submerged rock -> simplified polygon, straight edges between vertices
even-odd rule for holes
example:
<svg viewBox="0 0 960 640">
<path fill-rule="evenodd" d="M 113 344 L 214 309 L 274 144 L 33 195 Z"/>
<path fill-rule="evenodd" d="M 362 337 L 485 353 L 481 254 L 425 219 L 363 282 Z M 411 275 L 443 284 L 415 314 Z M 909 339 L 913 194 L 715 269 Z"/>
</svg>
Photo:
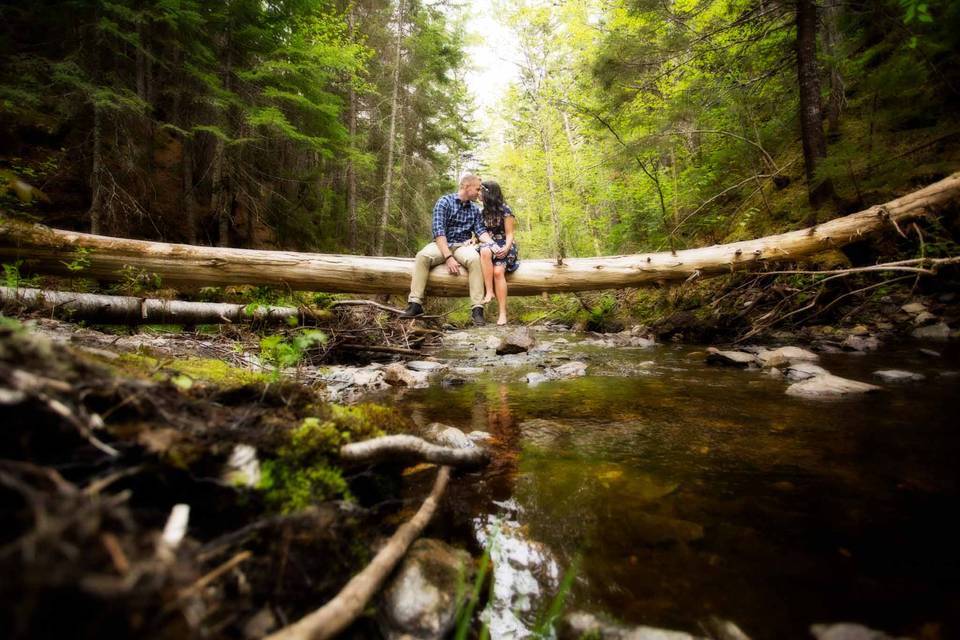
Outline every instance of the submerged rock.
<svg viewBox="0 0 960 640">
<path fill-rule="evenodd" d="M 786 391 L 788 395 L 811 398 L 831 398 L 845 395 L 858 394 L 876 391 L 881 389 L 881 387 L 867 383 L 847 379 L 827 373 L 819 375 L 790 385 Z"/>
<path fill-rule="evenodd" d="M 873 351 L 878 349 L 880 345 L 879 339 L 874 336 L 868 336 L 850 335 L 840 344 L 843 350 L 860 352 Z"/>
<path fill-rule="evenodd" d="M 926 379 L 923 374 L 900 370 L 879 370 L 874 372 L 875 376 L 887 382 L 907 382 L 920 381 Z"/>
<path fill-rule="evenodd" d="M 458 610 L 465 600 L 469 590 L 463 587 L 471 583 L 472 564 L 470 555 L 466 551 L 452 547 L 437 539 L 419 539 L 414 543 L 392 581 L 384 590 L 381 625 L 387 639 L 414 638 L 420 640 L 440 640 L 453 628 Z"/>
<path fill-rule="evenodd" d="M 813 636 L 818 640 L 898 640 L 883 632 L 873 630 L 859 624 L 847 623 L 838 623 L 836 624 L 818 624 L 812 625 L 810 629 Z"/>
<path fill-rule="evenodd" d="M 573 361 L 554 367 L 546 368 L 542 373 L 538 372 L 527 373 L 524 379 L 528 384 L 535 385 L 546 381 L 564 379 L 585 376 L 588 365 L 580 361 Z"/>
<path fill-rule="evenodd" d="M 802 362 L 814 362 L 819 360 L 819 356 L 815 353 L 795 346 L 787 346 L 771 350 L 762 350 L 757 355 L 764 367 L 778 367 L 782 368 L 784 365 Z"/>
<path fill-rule="evenodd" d="M 709 347 L 706 359 L 706 363 L 712 365 L 728 366 L 744 368 L 749 368 L 756 367 L 758 363 L 757 356 L 748 352 L 740 351 L 723 351 L 713 347 Z"/>
<path fill-rule="evenodd" d="M 938 323 L 916 328 L 911 332 L 913 337 L 921 339 L 947 339 L 951 337 L 951 330 L 949 326 L 943 322 Z"/>
<path fill-rule="evenodd" d="M 702 636 L 694 636 L 684 632 L 668 630 L 645 626 L 628 627 L 603 620 L 591 613 L 576 611 L 563 616 L 558 626 L 558 640 L 578 640 L 582 638 L 593 638 L 601 640 L 701 640 Z"/>
</svg>

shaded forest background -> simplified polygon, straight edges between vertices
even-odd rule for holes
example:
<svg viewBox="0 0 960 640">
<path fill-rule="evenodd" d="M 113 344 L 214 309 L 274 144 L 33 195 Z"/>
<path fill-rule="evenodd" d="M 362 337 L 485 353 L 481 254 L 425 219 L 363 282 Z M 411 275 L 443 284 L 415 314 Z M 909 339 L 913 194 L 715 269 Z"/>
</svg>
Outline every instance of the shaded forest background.
<svg viewBox="0 0 960 640">
<path fill-rule="evenodd" d="M 471 168 L 503 183 L 508 201 L 519 215 L 519 241 L 526 256 L 574 256 L 675 249 L 763 235 L 851 212 L 949 174 L 960 163 L 960 4 L 941 0 L 841 2 L 738 0 L 501 2 L 494 9 L 513 34 L 522 62 L 518 80 L 494 113 L 478 123 L 469 91 L 470 63 L 465 54 L 472 5 L 414 0 L 341 2 L 224 0 L 0 2 L 0 169 L 6 182 L 20 179 L 41 190 L 7 189 L 0 204 L 4 211 L 61 228 L 193 244 L 411 256 L 429 237 L 429 213 L 437 196 L 453 189 L 458 172 Z"/>
</svg>

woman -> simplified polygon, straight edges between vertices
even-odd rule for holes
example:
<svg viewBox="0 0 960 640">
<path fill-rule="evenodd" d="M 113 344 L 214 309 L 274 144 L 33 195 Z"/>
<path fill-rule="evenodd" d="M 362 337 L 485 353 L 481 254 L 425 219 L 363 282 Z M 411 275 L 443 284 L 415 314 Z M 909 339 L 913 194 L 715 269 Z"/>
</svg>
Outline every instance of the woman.
<svg viewBox="0 0 960 640">
<path fill-rule="evenodd" d="M 499 184 L 492 181 L 482 182 L 481 190 L 483 205 L 483 214 L 484 224 L 494 241 L 478 246 L 481 257 L 481 263 L 485 286 L 485 303 L 496 297 L 499 309 L 498 325 L 507 325 L 506 305 L 507 291 L 506 273 L 511 273 L 519 267 L 518 250 L 514 237 L 515 217 L 510 208 L 505 204 Z"/>
</svg>

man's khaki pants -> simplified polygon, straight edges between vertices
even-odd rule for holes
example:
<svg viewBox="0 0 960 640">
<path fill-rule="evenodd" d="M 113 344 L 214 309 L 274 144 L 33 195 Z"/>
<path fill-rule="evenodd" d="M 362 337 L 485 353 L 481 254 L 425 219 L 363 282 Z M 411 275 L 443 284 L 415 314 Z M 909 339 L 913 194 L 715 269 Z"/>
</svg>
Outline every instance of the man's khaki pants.
<svg viewBox="0 0 960 640">
<path fill-rule="evenodd" d="M 473 307 L 483 307 L 484 287 L 479 253 L 475 245 L 452 244 L 451 248 L 456 261 L 466 268 L 471 302 Z M 422 305 L 429 272 L 431 268 L 444 262 L 439 248 L 435 242 L 427 245 L 416 255 L 408 302 L 415 302 Z M 463 277 L 462 269 L 459 277 Z"/>
</svg>

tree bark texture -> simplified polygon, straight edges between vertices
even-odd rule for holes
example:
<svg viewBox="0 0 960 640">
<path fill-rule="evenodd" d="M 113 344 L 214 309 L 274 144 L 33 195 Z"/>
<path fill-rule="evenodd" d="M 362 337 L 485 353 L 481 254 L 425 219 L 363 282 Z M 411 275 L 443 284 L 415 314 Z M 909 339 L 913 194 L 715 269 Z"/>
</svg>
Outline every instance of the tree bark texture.
<svg viewBox="0 0 960 640">
<path fill-rule="evenodd" d="M 134 325 L 143 324 L 210 324 L 250 322 L 285 323 L 291 317 L 297 318 L 299 325 L 312 317 L 295 307 L 259 306 L 247 313 L 247 306 L 238 304 L 194 302 L 96 294 L 22 288 L 0 287 L 0 303 L 25 307 L 32 310 L 41 310 L 62 318 L 102 323 Z"/>
<path fill-rule="evenodd" d="M 801 133 L 809 200 L 812 207 L 817 208 L 834 194 L 830 180 L 818 181 L 815 174 L 821 160 L 827 157 L 827 149 L 823 131 L 821 107 L 821 89 L 816 56 L 817 8 L 814 0 L 796 0 L 796 20 L 797 40 L 796 45 L 799 93 Z"/>
<path fill-rule="evenodd" d="M 275 285 L 297 290 L 354 293 L 406 293 L 409 289 L 413 258 L 353 256 L 192 246 L 116 238 L 53 229 L 0 218 L 0 259 L 6 261 L 24 260 L 23 271 L 122 281 L 124 266 L 159 276 L 163 285 L 217 286 L 240 285 Z M 566 292 L 656 285 L 742 269 L 755 269 L 771 263 L 796 260 L 861 239 L 867 234 L 922 215 L 933 208 L 960 199 L 960 172 L 890 202 L 816 226 L 753 240 L 680 251 L 588 258 L 569 258 L 560 266 L 553 260 L 526 260 L 509 278 L 511 295 L 534 295 L 544 292 Z M 441 264 L 429 273 L 428 295 L 466 296 L 467 276 L 451 276 Z M 83 259 L 90 265 L 80 272 L 70 272 L 65 264 L 80 246 L 90 250 Z"/>
</svg>

